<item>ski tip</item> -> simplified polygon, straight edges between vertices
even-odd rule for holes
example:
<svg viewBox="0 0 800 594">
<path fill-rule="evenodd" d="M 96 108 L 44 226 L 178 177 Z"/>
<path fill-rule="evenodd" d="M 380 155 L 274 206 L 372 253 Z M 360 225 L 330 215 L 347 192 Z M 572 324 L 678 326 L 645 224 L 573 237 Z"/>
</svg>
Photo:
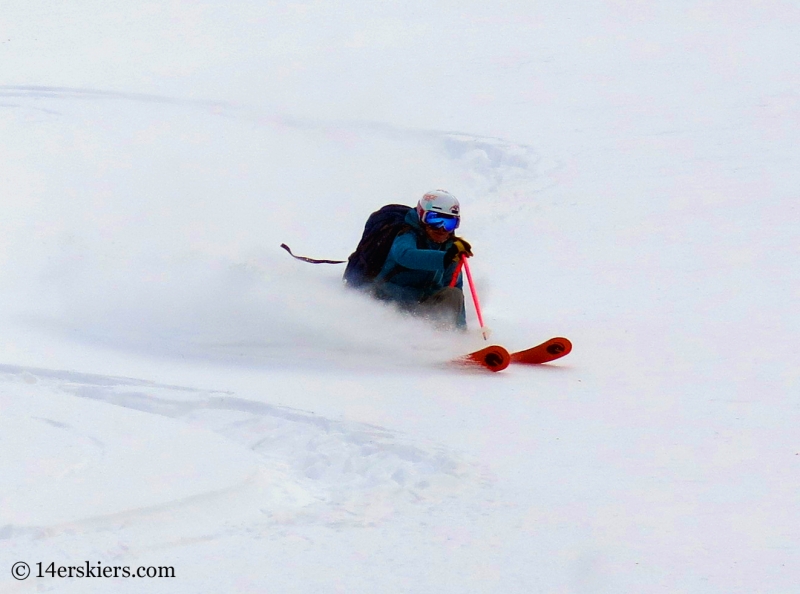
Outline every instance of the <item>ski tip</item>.
<svg viewBox="0 0 800 594">
<path fill-rule="evenodd" d="M 539 345 L 524 351 L 515 352 L 510 355 L 511 362 L 525 364 L 541 364 L 550 362 L 568 355 L 572 349 L 572 345 L 571 341 L 563 337 L 555 337 Z"/>
<path fill-rule="evenodd" d="M 572 348 L 572 344 L 569 339 L 562 337 L 551 338 L 546 344 L 547 344 L 546 350 L 549 354 L 561 357 L 565 356 L 571 352 Z"/>
<path fill-rule="evenodd" d="M 456 362 L 461 364 L 475 366 L 480 366 L 493 372 L 498 372 L 507 368 L 511 361 L 511 357 L 507 350 L 501 346 L 497 345 L 493 345 L 459 358 Z"/>
</svg>

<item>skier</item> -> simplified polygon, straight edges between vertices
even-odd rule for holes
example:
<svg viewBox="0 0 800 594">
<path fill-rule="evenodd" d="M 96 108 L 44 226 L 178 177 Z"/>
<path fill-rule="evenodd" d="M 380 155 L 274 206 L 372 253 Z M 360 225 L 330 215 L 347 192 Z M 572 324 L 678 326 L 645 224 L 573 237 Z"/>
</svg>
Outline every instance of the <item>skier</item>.
<svg viewBox="0 0 800 594">
<path fill-rule="evenodd" d="M 460 204 L 452 194 L 443 190 L 426 192 L 415 207 L 408 210 L 404 220 L 404 226 L 394 240 L 381 270 L 369 288 L 372 295 L 378 299 L 395 303 L 403 310 L 433 320 L 439 327 L 466 330 L 466 323 L 462 279 L 460 273 L 454 287 L 450 285 L 461 257 L 472 257 L 471 244 L 454 234 L 460 223 Z"/>
<path fill-rule="evenodd" d="M 453 195 L 443 189 L 425 193 L 415 208 L 399 204 L 387 204 L 369 215 L 358 245 L 347 261 L 318 259 L 294 255 L 286 244 L 280 244 L 293 258 L 314 264 L 347 264 L 343 277 L 343 284 L 351 290 L 362 291 L 378 299 L 398 304 L 403 310 L 432 319 L 441 327 L 466 330 L 464 300 L 460 270 L 461 259 L 472 256 L 470 243 L 454 234 L 460 223 L 460 204 Z M 500 345 L 491 345 L 458 358 L 454 362 L 481 366 L 495 372 L 505 369 L 510 363 L 536 365 L 552 362 L 569 354 L 573 344 L 566 338 L 556 337 L 530 348 L 510 353 Z M 483 324 L 477 297 L 470 279 L 473 298 L 484 338 L 488 340 L 488 332 Z M 469 267 L 463 263 L 469 280 Z"/>
</svg>

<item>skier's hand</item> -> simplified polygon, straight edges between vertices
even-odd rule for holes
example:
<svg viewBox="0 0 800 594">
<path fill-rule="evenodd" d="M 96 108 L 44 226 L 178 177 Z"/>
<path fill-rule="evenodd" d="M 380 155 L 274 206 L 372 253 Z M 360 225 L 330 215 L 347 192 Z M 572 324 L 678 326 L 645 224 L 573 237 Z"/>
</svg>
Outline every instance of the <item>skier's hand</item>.
<svg viewBox="0 0 800 594">
<path fill-rule="evenodd" d="M 472 257 L 473 255 L 471 249 L 471 245 L 467 241 L 462 238 L 455 237 L 455 239 L 453 247 L 457 247 L 457 256 L 463 255 L 466 257 Z"/>
<path fill-rule="evenodd" d="M 445 268 L 449 267 L 454 261 L 462 256 L 465 257 L 472 257 L 471 245 L 465 240 L 461 238 L 455 238 L 453 245 L 445 252 L 444 259 L 444 264 Z"/>
</svg>

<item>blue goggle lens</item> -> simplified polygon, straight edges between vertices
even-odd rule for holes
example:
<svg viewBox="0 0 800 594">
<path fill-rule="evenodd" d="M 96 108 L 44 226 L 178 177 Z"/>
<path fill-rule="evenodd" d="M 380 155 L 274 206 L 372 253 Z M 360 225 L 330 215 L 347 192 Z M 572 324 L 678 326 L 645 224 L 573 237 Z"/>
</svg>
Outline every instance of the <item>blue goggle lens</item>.
<svg viewBox="0 0 800 594">
<path fill-rule="evenodd" d="M 449 232 L 454 231 L 459 225 L 460 221 L 459 217 L 433 211 L 427 211 L 424 213 L 423 222 L 427 225 L 436 228 L 444 229 Z"/>
</svg>

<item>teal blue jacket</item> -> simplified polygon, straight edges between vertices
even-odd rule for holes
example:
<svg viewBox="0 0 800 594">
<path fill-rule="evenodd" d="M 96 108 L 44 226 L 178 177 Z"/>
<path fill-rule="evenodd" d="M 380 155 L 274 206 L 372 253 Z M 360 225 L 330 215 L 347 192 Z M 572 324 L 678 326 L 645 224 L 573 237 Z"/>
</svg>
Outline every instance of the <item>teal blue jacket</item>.
<svg viewBox="0 0 800 594">
<path fill-rule="evenodd" d="M 407 232 L 402 232 L 395 238 L 386 261 L 373 286 L 374 293 L 378 298 L 408 304 L 418 303 L 445 287 L 449 286 L 456 268 L 456 261 L 445 267 L 444 262 L 444 254 L 453 244 L 453 237 L 440 244 L 433 242 L 427 235 L 422 227 L 416 210 L 412 208 L 405 217 L 405 222 L 410 228 Z M 462 277 L 460 273 L 455 287 L 462 288 Z"/>
</svg>

